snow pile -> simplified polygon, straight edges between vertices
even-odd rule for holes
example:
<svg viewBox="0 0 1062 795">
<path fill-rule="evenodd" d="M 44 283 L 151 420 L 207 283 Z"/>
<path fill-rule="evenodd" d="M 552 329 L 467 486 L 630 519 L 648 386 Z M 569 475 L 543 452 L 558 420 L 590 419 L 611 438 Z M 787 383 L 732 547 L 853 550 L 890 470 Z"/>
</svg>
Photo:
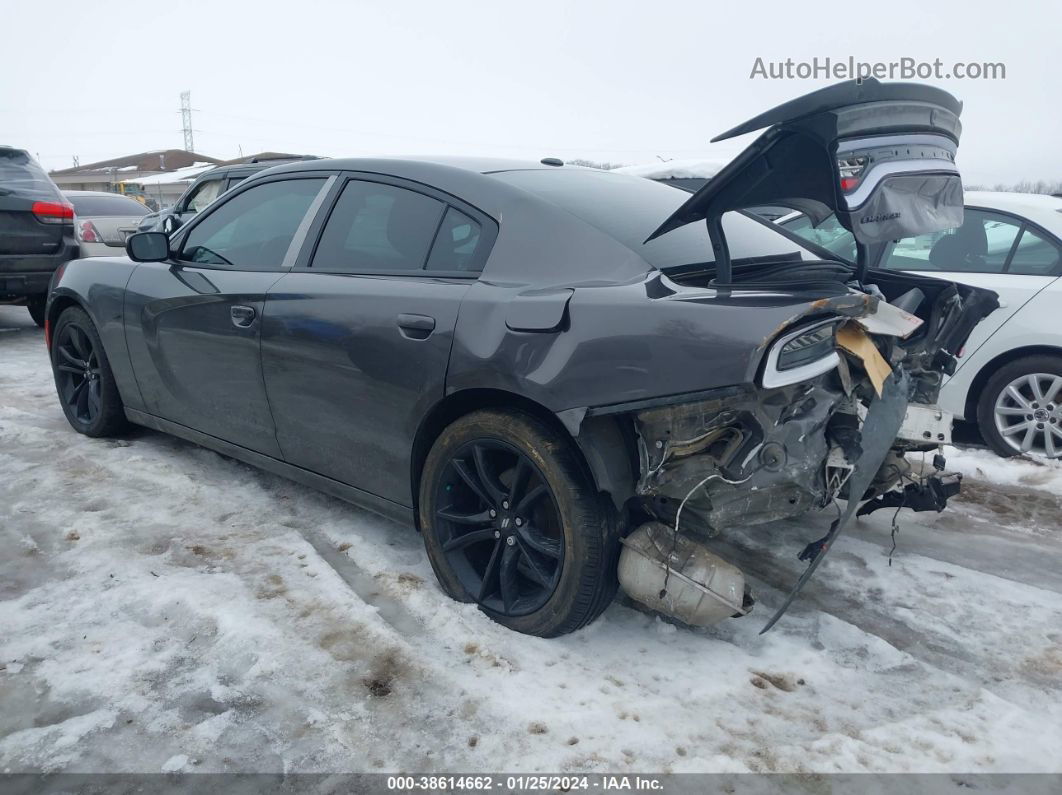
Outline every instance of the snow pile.
<svg viewBox="0 0 1062 795">
<path fill-rule="evenodd" d="M 172 171 L 149 176 L 127 179 L 125 182 L 138 184 L 142 186 L 152 186 L 182 183 L 190 183 L 201 174 L 218 167 L 214 164 L 201 164 L 186 167 Z"/>
<path fill-rule="evenodd" d="M 1062 495 L 1062 461 L 1051 461 L 1033 457 L 1021 456 L 1005 459 L 988 450 L 978 449 L 965 449 L 948 446 L 945 451 L 949 471 L 961 472 L 965 477 L 1000 485 L 1023 487 L 1047 491 Z"/>
<path fill-rule="evenodd" d="M 766 636 L 757 632 L 803 569 L 795 553 L 825 532 L 834 514 L 815 514 L 732 537 L 717 551 L 748 571 L 761 602 L 753 615 L 706 631 L 677 627 L 618 599 L 597 623 L 555 641 L 515 635 L 440 593 L 416 533 L 315 492 L 171 438 L 144 431 L 121 440 L 93 440 L 72 433 L 56 404 L 43 341 L 23 309 L 0 308 L 0 327 L 22 324 L 21 331 L 0 334 L 0 543 L 9 553 L 0 560 L 0 771 L 138 771 L 371 772 L 375 771 L 798 772 L 1062 771 L 1062 575 L 1057 493 L 1040 492 L 1044 532 L 1032 535 L 1006 488 L 979 484 L 979 498 L 940 515 L 903 513 L 890 567 L 892 510 L 861 519 L 841 538 L 790 613 Z M 990 471 L 985 476 L 1018 483 L 1026 463 L 1007 461 Z"/>
<path fill-rule="evenodd" d="M 710 179 L 726 164 L 726 160 L 704 159 L 676 159 L 663 162 L 651 163 L 620 167 L 612 170 L 618 173 L 658 180 L 663 179 L 689 179 L 693 178 Z"/>
</svg>

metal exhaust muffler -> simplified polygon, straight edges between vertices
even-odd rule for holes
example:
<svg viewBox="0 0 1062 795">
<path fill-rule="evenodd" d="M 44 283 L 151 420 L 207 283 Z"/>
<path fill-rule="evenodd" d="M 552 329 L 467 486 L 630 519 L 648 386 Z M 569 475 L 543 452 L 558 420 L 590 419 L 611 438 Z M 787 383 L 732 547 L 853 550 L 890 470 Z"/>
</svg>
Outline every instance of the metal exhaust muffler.
<svg viewBox="0 0 1062 795">
<path fill-rule="evenodd" d="M 730 617 L 741 617 L 751 611 L 753 601 L 746 594 L 745 580 L 741 570 L 709 551 L 706 546 L 690 537 L 680 534 L 660 522 L 649 522 L 640 526 L 624 539 L 618 567 L 619 583 L 630 597 L 654 610 L 694 626 L 710 626 Z"/>
</svg>

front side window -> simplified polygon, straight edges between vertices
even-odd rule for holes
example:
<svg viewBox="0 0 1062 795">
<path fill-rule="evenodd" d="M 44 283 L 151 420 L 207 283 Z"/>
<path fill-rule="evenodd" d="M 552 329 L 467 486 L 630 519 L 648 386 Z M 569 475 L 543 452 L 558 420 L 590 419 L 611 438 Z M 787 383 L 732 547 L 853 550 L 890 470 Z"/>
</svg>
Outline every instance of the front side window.
<svg viewBox="0 0 1062 795">
<path fill-rule="evenodd" d="M 226 266 L 241 270 L 278 270 L 301 222 L 326 180 L 322 178 L 281 180 L 257 185 L 230 199 L 208 215 L 192 229 L 184 243 L 180 259 L 196 263 Z"/>
<path fill-rule="evenodd" d="M 1053 276 L 1058 274 L 1060 263 L 1060 251 L 1057 245 L 1033 230 L 1027 227 L 1023 232 L 1013 255 L 1007 272 L 1022 275 Z"/>
<path fill-rule="evenodd" d="M 200 212 L 216 199 L 221 192 L 222 179 L 213 179 L 205 181 L 195 188 L 186 205 L 186 211 L 191 212 Z"/>
<path fill-rule="evenodd" d="M 440 201 L 416 192 L 386 184 L 352 179 L 347 183 L 324 228 L 311 265 L 314 270 L 353 273 L 372 271 L 417 270 L 424 268 L 445 204 Z"/>
<path fill-rule="evenodd" d="M 995 213 L 967 208 L 965 212 L 963 225 L 954 229 L 901 239 L 888 244 L 880 267 L 895 270 L 940 271 L 984 273 L 1002 273 L 1020 228 L 1018 223 Z"/>
</svg>

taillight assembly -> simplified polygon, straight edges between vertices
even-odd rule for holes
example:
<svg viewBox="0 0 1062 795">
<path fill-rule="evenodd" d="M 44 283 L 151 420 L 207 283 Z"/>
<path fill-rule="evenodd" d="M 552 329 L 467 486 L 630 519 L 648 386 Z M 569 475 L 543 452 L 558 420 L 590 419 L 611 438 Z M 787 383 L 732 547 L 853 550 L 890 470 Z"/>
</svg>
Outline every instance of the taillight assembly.
<svg viewBox="0 0 1062 795">
<path fill-rule="evenodd" d="M 60 224 L 72 224 L 74 219 L 74 210 L 73 205 L 66 203 L 42 201 L 37 201 L 33 203 L 31 210 L 37 219 L 37 220 L 43 223 Z"/>
<path fill-rule="evenodd" d="M 839 157 L 837 161 L 838 169 L 840 177 L 840 186 L 842 191 L 847 193 L 855 189 L 860 183 L 862 174 L 866 167 L 868 160 L 866 155 L 857 156 Z"/>
<path fill-rule="evenodd" d="M 94 225 L 91 220 L 83 220 L 77 226 L 78 237 L 82 242 L 93 243 L 103 242 L 102 237 Z"/>
</svg>

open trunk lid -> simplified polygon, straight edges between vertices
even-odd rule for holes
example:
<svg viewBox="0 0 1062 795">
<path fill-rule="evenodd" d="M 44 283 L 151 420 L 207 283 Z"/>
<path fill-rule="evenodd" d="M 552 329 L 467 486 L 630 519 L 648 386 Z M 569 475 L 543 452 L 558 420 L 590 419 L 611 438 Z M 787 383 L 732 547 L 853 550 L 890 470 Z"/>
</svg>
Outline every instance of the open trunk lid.
<svg viewBox="0 0 1062 795">
<path fill-rule="evenodd" d="M 856 280 L 862 281 L 872 249 L 893 239 L 949 229 L 963 223 L 962 181 L 954 161 L 961 130 L 961 103 L 945 91 L 929 86 L 901 83 L 886 84 L 870 79 L 831 86 L 782 104 L 714 138 L 715 142 L 767 127 L 760 136 L 658 227 L 646 242 L 686 224 L 703 219 L 707 224 L 715 255 L 718 285 L 730 284 L 732 274 L 729 253 L 721 223 L 723 213 L 767 204 L 792 207 L 806 213 L 816 224 L 832 213 L 856 237 L 859 263 Z"/>
</svg>

